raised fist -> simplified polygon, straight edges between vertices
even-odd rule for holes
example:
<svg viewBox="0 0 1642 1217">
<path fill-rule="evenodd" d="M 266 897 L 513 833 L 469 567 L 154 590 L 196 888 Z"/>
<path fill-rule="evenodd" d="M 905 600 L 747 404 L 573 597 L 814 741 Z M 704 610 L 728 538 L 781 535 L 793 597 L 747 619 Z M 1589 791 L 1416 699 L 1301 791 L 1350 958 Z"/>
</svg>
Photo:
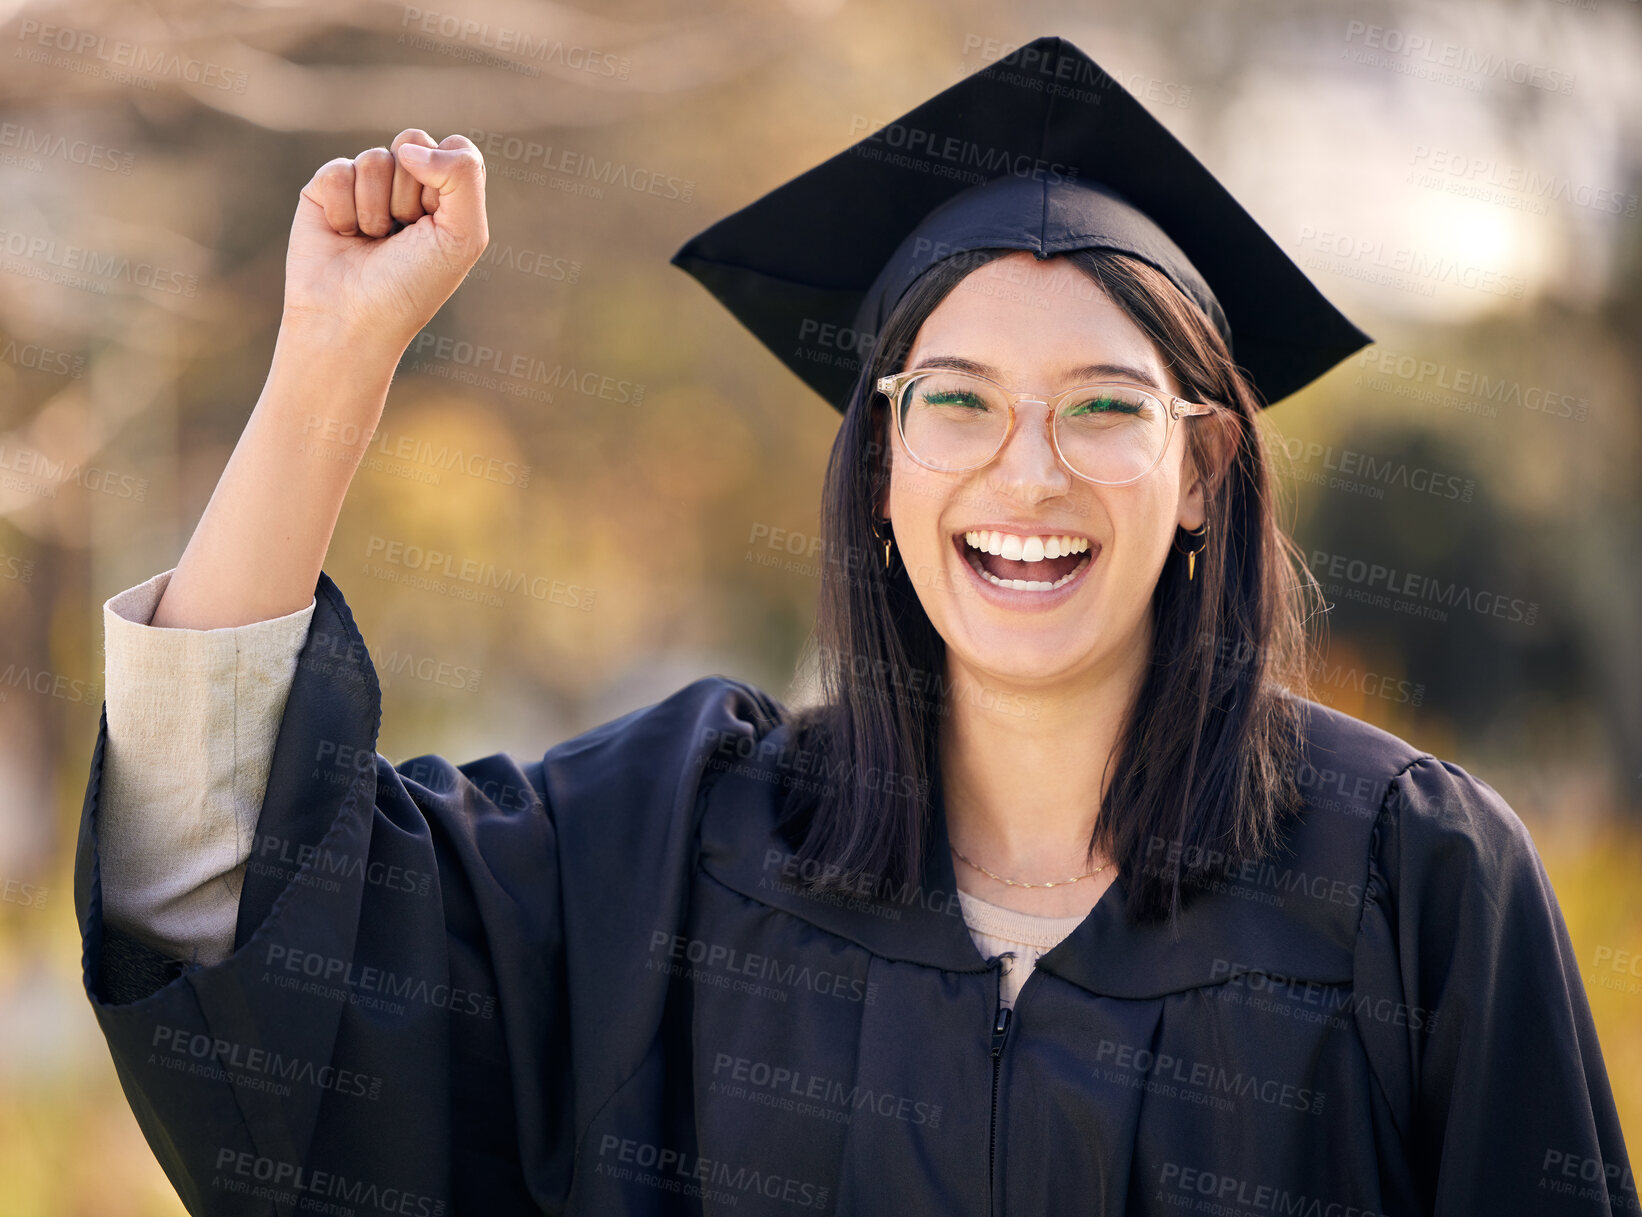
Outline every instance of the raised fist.
<svg viewBox="0 0 1642 1217">
<path fill-rule="evenodd" d="M 332 343 L 359 344 L 401 352 L 461 282 L 487 245 L 484 161 L 471 140 L 453 133 L 437 145 L 425 131 L 407 128 L 394 139 L 390 148 L 373 147 L 352 158 L 337 158 L 322 165 L 302 191 L 291 231 L 286 270 L 284 323 Z"/>
</svg>

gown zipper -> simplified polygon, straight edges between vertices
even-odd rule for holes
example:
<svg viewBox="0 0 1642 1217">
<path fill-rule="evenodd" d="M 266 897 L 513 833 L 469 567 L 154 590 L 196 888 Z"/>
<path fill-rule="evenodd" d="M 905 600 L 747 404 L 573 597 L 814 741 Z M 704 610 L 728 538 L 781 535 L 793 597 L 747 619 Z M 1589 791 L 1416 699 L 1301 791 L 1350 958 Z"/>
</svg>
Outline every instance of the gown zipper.
<svg viewBox="0 0 1642 1217">
<path fill-rule="evenodd" d="M 992 1031 L 991 1052 L 993 1063 L 988 1186 L 988 1214 L 992 1214 L 994 1210 L 994 1180 L 996 1149 L 997 1105 L 1001 1064 L 1001 1054 L 1011 1022 L 1012 1010 L 1007 1006 L 999 1006 Z"/>
</svg>

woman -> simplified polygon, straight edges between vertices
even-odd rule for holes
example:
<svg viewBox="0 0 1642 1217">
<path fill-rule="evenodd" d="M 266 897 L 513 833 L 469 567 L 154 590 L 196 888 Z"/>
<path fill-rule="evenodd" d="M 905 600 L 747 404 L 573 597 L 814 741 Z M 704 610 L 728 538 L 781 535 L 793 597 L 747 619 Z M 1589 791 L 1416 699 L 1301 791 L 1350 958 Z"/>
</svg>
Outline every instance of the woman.
<svg viewBox="0 0 1642 1217">
<path fill-rule="evenodd" d="M 108 602 L 109 701 L 92 764 L 76 874 L 88 992 L 143 1130 L 191 1211 L 734 1213 L 1596 1213 L 1636 1195 L 1567 931 L 1529 835 L 1493 788 L 1450 763 L 1300 695 L 1304 648 L 1256 414 L 1364 342 L 1194 160 L 1073 46 L 1043 38 L 892 123 L 934 159 L 886 159 L 889 128 L 702 234 L 674 256 L 845 415 L 826 480 L 821 706 L 799 715 L 744 683 L 713 675 L 520 764 L 503 754 L 456 766 L 435 755 L 393 765 L 375 751 L 381 699 L 365 643 L 321 561 L 352 470 L 302 458 L 299 430 L 314 415 L 370 434 L 396 359 L 484 247 L 483 163 L 466 140 L 413 132 L 315 175 L 293 224 L 284 321 L 268 386 L 181 562 Z M 970 184 L 929 169 L 991 149 L 1003 170 Z"/>
</svg>

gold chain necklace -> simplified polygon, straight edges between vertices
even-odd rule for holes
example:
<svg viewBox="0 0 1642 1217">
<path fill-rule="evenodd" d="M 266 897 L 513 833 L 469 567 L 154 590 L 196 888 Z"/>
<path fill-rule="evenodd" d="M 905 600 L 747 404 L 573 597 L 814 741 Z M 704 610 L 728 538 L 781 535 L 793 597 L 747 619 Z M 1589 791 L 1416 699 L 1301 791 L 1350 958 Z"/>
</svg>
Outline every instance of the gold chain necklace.
<svg viewBox="0 0 1642 1217">
<path fill-rule="evenodd" d="M 1033 883 L 1008 879 L 993 872 L 969 859 L 949 843 L 952 852 L 969 865 L 994 879 L 1009 885 L 1031 888 L 1049 888 L 1076 882 L 1099 873 L 1111 864 L 1103 864 L 1094 870 L 1073 878 L 1054 882 L 1040 883 Z"/>
</svg>

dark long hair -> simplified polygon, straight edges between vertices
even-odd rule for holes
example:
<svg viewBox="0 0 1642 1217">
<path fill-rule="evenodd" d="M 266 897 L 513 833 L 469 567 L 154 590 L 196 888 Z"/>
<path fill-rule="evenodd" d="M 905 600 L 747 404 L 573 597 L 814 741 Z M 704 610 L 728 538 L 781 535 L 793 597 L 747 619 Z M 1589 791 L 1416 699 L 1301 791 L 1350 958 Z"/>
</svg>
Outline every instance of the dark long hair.
<svg viewBox="0 0 1642 1217">
<path fill-rule="evenodd" d="M 1196 557 L 1197 578 L 1187 581 L 1185 556 L 1171 551 L 1151 599 L 1153 651 L 1130 715 L 1121 731 L 1087 857 L 1102 849 L 1115 865 L 1132 920 L 1172 919 L 1202 884 L 1272 850 L 1285 817 L 1297 808 L 1298 696 L 1306 697 L 1310 653 L 1301 598 L 1317 590 L 1300 552 L 1279 522 L 1267 442 L 1257 423 L 1262 402 L 1201 310 L 1154 267 L 1107 249 L 1063 254 L 1150 337 L 1186 399 L 1221 403 L 1229 409 L 1183 420 L 1189 454 L 1205 480 L 1207 538 L 1176 532 L 1180 549 L 1207 545 Z M 923 322 L 967 273 L 1013 250 L 987 248 L 937 261 L 903 296 L 877 337 L 831 450 L 822 502 L 824 573 L 814 643 L 821 700 L 793 711 L 793 744 L 822 781 L 795 786 L 787 795 L 782 823 L 810 890 L 905 891 L 920 881 L 938 769 L 939 716 L 949 711 L 944 644 L 898 560 L 886 571 L 872 516 L 888 485 L 892 433 L 887 400 L 873 388 L 879 376 L 899 371 Z"/>
</svg>

